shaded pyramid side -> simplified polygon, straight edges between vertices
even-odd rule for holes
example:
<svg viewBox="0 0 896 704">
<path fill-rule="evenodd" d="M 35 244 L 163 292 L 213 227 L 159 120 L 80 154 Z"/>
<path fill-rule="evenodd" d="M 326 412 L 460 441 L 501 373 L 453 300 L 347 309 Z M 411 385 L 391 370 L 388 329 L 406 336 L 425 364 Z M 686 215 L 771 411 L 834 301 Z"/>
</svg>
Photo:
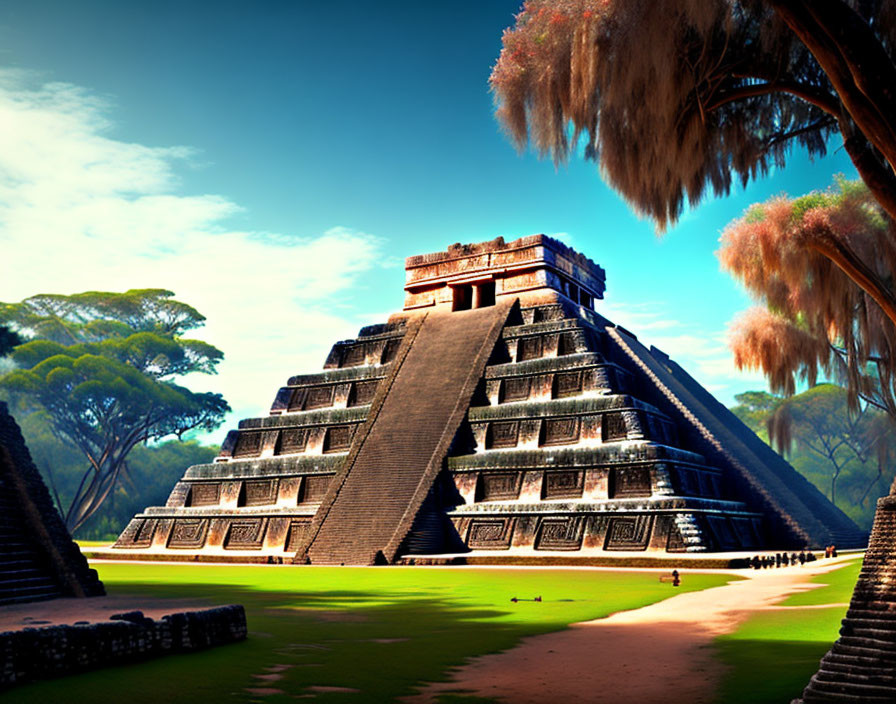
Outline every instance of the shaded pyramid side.
<svg viewBox="0 0 896 704">
<path fill-rule="evenodd" d="M 5 404 L 0 403 L 0 604 L 23 602 L 67 596 L 96 596 L 104 594 L 103 586 L 72 539 L 53 504 L 48 491 L 31 457 L 17 423 L 9 413 Z"/>
<path fill-rule="evenodd" d="M 620 352 L 630 359 L 644 382 L 654 388 L 659 403 L 691 430 L 695 448 L 711 461 L 729 466 L 741 493 L 766 515 L 775 534 L 789 536 L 794 548 L 835 544 L 842 547 L 865 547 L 867 535 L 812 484 L 746 426 L 675 362 L 656 348 L 647 349 L 632 335 L 619 327 L 608 327 L 608 335 Z"/>
</svg>

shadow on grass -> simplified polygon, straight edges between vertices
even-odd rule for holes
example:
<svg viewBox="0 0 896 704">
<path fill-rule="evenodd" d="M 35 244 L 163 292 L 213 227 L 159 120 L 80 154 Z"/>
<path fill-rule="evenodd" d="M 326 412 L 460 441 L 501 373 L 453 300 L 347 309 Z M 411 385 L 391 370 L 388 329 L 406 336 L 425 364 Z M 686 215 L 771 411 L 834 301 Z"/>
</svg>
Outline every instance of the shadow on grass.
<svg viewBox="0 0 896 704">
<path fill-rule="evenodd" d="M 295 701 L 294 694 L 313 694 L 314 701 L 337 702 L 389 701 L 413 693 L 416 683 L 442 679 L 449 668 L 459 664 L 467 657 L 503 650 L 513 646 L 521 637 L 561 629 L 568 624 L 550 619 L 536 623 L 499 620 L 510 612 L 485 608 L 463 608 L 419 591 L 374 593 L 345 590 L 323 594 L 263 591 L 232 586 L 116 584 L 116 594 L 204 601 L 210 605 L 241 602 L 246 608 L 250 633 L 247 642 L 185 655 L 178 655 L 85 673 L 56 680 L 26 685 L 0 695 L 0 703 L 89 701 L 93 704 L 139 704 L 144 702 Z M 338 687 L 357 691 L 313 691 L 307 687 Z M 473 701 L 463 696 L 455 701 Z"/>
<path fill-rule="evenodd" d="M 325 702 L 388 702 L 413 693 L 422 682 L 445 680 L 450 670 L 468 658 L 513 648 L 523 637 L 561 630 L 573 622 L 603 617 L 613 612 L 642 606 L 678 594 L 651 574 L 572 571 L 445 571 L 420 569 L 274 568 L 103 563 L 97 566 L 110 594 L 151 599 L 167 598 L 211 604 L 242 603 L 246 609 L 250 635 L 246 642 L 186 655 L 178 655 L 26 685 L 0 695 L 0 703 L 90 702 L 94 704 L 138 704 L 162 702 L 294 702 L 297 696 Z M 689 575 L 681 592 L 721 585 L 730 578 L 716 575 Z M 482 702 L 459 691 L 445 694 L 444 702 Z M 543 602 L 511 602 L 511 597 L 528 598 L 544 595 Z"/>
<path fill-rule="evenodd" d="M 799 697 L 818 667 L 820 660 L 831 646 L 831 642 L 806 641 L 790 643 L 779 640 L 734 640 L 716 642 L 719 660 L 731 668 L 715 700 L 720 703 L 731 704 L 785 704 Z"/>
</svg>

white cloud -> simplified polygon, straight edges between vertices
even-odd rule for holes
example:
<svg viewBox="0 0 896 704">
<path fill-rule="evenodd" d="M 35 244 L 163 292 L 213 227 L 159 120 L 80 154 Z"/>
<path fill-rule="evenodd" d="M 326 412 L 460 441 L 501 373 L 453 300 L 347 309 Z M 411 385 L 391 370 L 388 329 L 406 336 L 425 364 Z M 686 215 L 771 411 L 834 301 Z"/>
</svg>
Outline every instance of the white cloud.
<svg viewBox="0 0 896 704">
<path fill-rule="evenodd" d="M 304 234 L 234 230 L 227 221 L 243 208 L 218 194 L 181 195 L 176 168 L 192 164 L 193 150 L 183 147 L 152 147 L 120 141 L 107 136 L 111 126 L 109 105 L 88 91 L 65 83 L 30 85 L 27 73 L 0 70 L 0 231 L 2 298 L 10 302 L 36 294 L 153 287 L 168 288 L 208 317 L 200 335 L 226 352 L 217 377 L 198 375 L 189 382 L 192 387 L 221 391 L 240 417 L 265 413 L 276 389 L 293 373 L 320 368 L 331 341 L 356 334 L 360 320 L 341 317 L 328 301 L 381 261 L 381 239 L 364 233 L 336 226 L 323 233 Z"/>
<path fill-rule="evenodd" d="M 731 405 L 735 394 L 754 389 L 767 389 L 767 383 L 763 375 L 756 371 L 743 371 L 736 368 L 727 340 L 727 325 L 722 329 L 706 329 L 693 322 L 679 321 L 668 313 L 668 304 L 661 302 L 646 302 L 631 304 L 616 304 L 601 301 L 598 308 L 600 314 L 634 333 L 643 345 L 656 347 L 668 355 L 704 386 L 725 405 Z"/>
</svg>

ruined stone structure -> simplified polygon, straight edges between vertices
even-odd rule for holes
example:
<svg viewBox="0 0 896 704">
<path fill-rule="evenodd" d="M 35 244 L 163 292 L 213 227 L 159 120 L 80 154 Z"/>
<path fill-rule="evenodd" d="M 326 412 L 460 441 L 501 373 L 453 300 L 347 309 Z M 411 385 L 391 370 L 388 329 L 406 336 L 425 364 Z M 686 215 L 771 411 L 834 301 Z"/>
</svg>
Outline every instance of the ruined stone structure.
<svg viewBox="0 0 896 704">
<path fill-rule="evenodd" d="M 31 458 L 19 428 L 4 404 L 0 402 L 0 605 L 42 600 L 65 596 L 83 597 L 104 595 L 103 586 L 69 535 Z"/>
<path fill-rule="evenodd" d="M 459 553 L 552 559 L 571 556 L 687 553 L 863 544 L 864 535 L 855 525 L 666 355 L 601 316 L 594 307 L 605 291 L 604 271 L 592 261 L 551 238 L 538 234 L 509 242 L 500 239 L 407 259 L 406 308 L 383 324 L 363 328 L 356 339 L 336 342 L 320 373 L 293 376 L 278 392 L 268 417 L 244 420 L 228 436 L 215 463 L 188 468 L 164 507 L 150 507 L 132 520 L 115 545 L 116 552 L 130 556 L 340 564 L 392 563 L 395 559 Z"/>
<path fill-rule="evenodd" d="M 861 571 L 838 639 L 821 661 L 819 671 L 814 675 L 797 704 L 847 703 L 852 704 L 892 704 L 896 699 L 896 482 L 888 496 L 879 499 L 870 540 Z"/>
</svg>

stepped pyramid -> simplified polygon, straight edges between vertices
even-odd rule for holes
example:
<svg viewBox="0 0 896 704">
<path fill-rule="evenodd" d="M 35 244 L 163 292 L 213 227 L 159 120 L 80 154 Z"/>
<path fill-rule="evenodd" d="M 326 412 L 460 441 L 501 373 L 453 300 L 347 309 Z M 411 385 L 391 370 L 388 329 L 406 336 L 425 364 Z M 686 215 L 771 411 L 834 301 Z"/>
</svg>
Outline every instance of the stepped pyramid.
<svg viewBox="0 0 896 704">
<path fill-rule="evenodd" d="M 66 529 L 32 460 L 18 426 L 4 403 L 0 403 L 0 605 L 45 600 L 66 596 L 77 597 L 104 595 L 104 589 L 95 571 L 90 568 Z"/>
<path fill-rule="evenodd" d="M 886 704 L 896 701 L 896 481 L 888 495 L 879 499 L 867 552 L 838 639 L 821 661 L 819 669 L 795 704 Z"/>
<path fill-rule="evenodd" d="M 363 328 L 356 339 L 335 343 L 320 373 L 294 376 L 277 393 L 268 417 L 244 420 L 228 435 L 214 463 L 189 467 L 164 507 L 149 507 L 130 522 L 113 547 L 128 556 L 329 564 L 375 564 L 457 553 L 547 560 L 576 556 L 790 549 L 834 543 L 842 547 L 863 545 L 865 534 L 666 355 L 601 316 L 594 308 L 606 289 L 604 270 L 589 259 L 543 234 L 508 242 L 498 239 L 407 259 L 405 308 L 386 323 Z"/>
</svg>

